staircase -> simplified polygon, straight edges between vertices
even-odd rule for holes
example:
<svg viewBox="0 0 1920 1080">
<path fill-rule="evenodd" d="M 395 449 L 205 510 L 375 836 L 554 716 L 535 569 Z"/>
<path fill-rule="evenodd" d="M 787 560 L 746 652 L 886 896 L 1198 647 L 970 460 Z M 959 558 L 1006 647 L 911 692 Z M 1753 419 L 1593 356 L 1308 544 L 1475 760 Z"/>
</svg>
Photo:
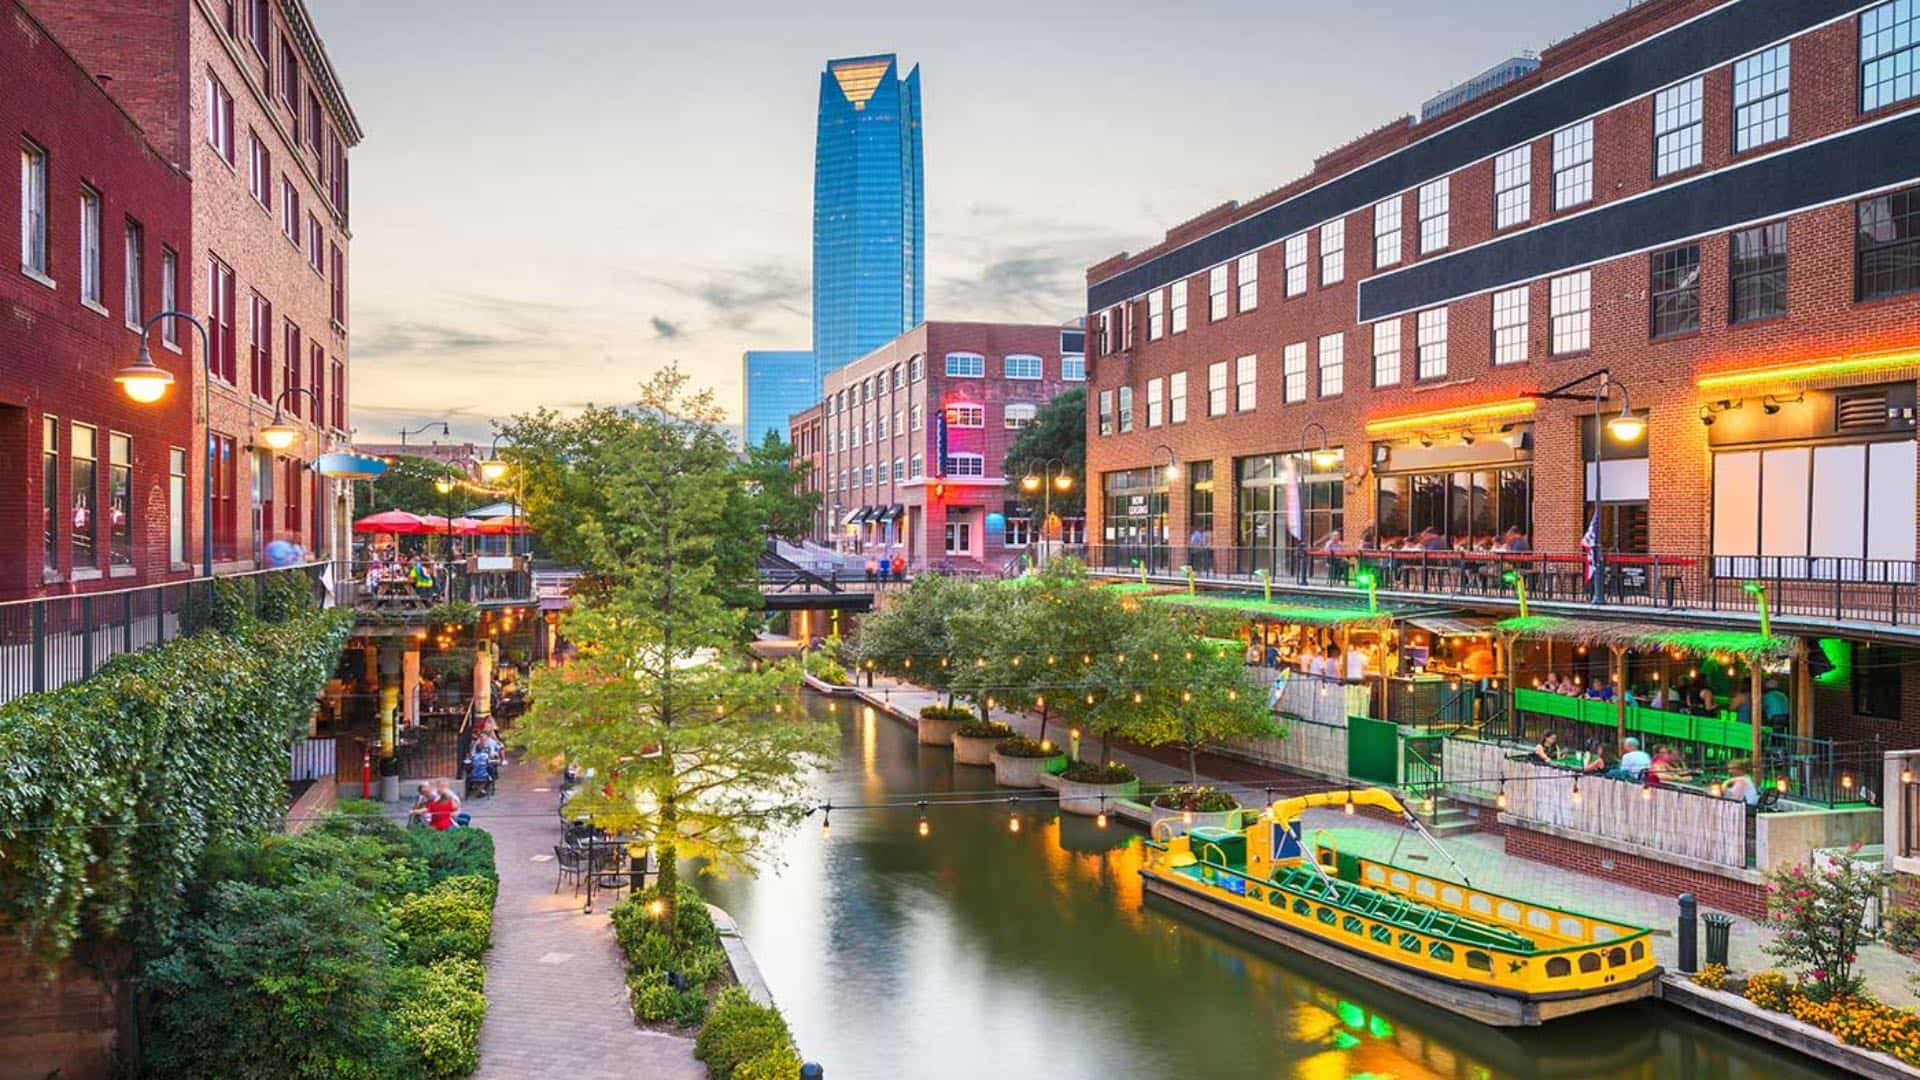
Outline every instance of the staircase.
<svg viewBox="0 0 1920 1080">
<path fill-rule="evenodd" d="M 1435 795 L 1433 802 L 1434 809 L 1430 814 L 1425 811 L 1422 799 L 1419 795 L 1407 793 L 1404 803 L 1408 808 L 1434 836 L 1442 838 L 1476 830 L 1478 826 L 1474 817 L 1470 816 L 1466 808 L 1444 795 Z"/>
</svg>

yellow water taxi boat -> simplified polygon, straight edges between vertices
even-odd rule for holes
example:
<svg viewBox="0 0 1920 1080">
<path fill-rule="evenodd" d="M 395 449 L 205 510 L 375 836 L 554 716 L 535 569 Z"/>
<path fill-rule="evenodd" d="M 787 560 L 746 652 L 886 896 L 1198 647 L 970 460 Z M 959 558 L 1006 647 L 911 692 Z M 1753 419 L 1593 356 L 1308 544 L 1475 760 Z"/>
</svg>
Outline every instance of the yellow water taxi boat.
<svg viewBox="0 0 1920 1080">
<path fill-rule="evenodd" d="M 1393 795 L 1381 789 L 1316 793 L 1277 802 L 1239 829 L 1197 828 L 1176 837 L 1157 827 L 1142 874 L 1147 895 L 1164 898 L 1462 1016 L 1495 1026 L 1525 1026 L 1654 995 L 1660 970 L 1652 959 L 1650 930 L 1472 888 L 1467 884 L 1348 854 L 1316 838 L 1308 858 L 1297 819 L 1307 808 L 1352 804 L 1388 809 L 1439 847 Z"/>
</svg>

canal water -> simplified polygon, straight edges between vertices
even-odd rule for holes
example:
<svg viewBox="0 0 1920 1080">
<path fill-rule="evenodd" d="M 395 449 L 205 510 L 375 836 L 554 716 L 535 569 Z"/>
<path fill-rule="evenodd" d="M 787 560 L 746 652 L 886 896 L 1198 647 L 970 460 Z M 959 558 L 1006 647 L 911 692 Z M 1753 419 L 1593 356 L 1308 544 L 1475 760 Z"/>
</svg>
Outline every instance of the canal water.
<svg viewBox="0 0 1920 1080">
<path fill-rule="evenodd" d="M 1016 834 L 1005 805 L 931 808 L 924 839 L 914 810 L 836 812 L 824 838 L 817 817 L 775 845 L 779 863 L 753 877 L 701 878 L 700 889 L 734 915 L 806 1058 L 822 1063 L 828 1080 L 970 1080 L 1293 1077 L 1488 1080 L 1537 1077 L 1732 1080 L 1838 1076 L 1810 1062 L 1656 1004 L 1624 1007 L 1523 1032 L 1478 1026 L 1256 939 L 1142 900 L 1140 833 L 1026 804 Z M 870 710 L 809 695 L 808 708 L 842 728 L 841 759 L 818 780 L 822 800 L 845 806 L 923 792 L 995 792 L 990 769 L 953 765 L 949 749 L 917 746 L 910 729 Z"/>
</svg>

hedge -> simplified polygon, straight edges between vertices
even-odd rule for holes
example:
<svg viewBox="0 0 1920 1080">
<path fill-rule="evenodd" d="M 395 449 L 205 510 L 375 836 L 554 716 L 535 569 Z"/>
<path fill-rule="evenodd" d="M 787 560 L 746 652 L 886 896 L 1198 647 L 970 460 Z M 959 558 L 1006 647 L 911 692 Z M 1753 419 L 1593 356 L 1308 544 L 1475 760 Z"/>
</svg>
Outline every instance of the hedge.
<svg viewBox="0 0 1920 1080">
<path fill-rule="evenodd" d="M 705 1063 L 711 1080 L 771 1080 L 775 1077 L 796 1077 L 800 1063 L 787 1022 L 776 1008 L 754 1002 L 744 989 L 736 986 L 722 990 L 696 1040 L 695 1057 Z"/>
<path fill-rule="evenodd" d="M 714 923 L 701 895 L 684 883 L 678 887 L 673 933 L 668 933 L 648 908 L 660 894 L 657 886 L 644 889 L 616 907 L 611 916 L 615 936 L 627 957 L 630 1001 L 637 1021 L 671 1023 L 681 1028 L 698 1025 L 707 1013 L 709 984 L 729 971 Z"/>
<path fill-rule="evenodd" d="M 248 605 L 215 606 L 223 630 L 206 631 L 109 660 L 94 676 L 54 691 L 23 696 L 0 707 L 0 823 L 0 928 L 16 933 L 44 960 L 59 960 L 81 936 L 119 938 L 147 956 L 162 948 L 181 910 L 182 897 L 208 847 L 254 835 L 284 812 L 287 740 L 300 731 L 351 630 L 351 613 L 300 611 L 293 586 L 261 585 L 280 600 L 262 607 L 267 618 L 289 615 L 284 622 L 255 621 Z"/>
<path fill-rule="evenodd" d="M 484 991 L 484 968 L 475 960 L 451 958 L 427 967 L 416 966 L 401 968 L 391 983 L 390 1006 L 399 1041 L 418 1068 L 413 1074 L 439 1080 L 468 1076 L 478 1065 L 477 1041 L 486 1006 Z"/>
</svg>

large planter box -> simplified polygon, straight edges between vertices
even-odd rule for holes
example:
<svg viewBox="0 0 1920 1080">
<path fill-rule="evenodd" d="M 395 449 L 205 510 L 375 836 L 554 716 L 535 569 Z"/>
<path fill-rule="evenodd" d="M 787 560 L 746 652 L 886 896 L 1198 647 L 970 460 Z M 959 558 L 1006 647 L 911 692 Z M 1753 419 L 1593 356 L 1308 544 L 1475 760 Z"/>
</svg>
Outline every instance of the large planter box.
<svg viewBox="0 0 1920 1080">
<path fill-rule="evenodd" d="M 1035 788 L 1043 786 L 1041 777 L 1047 775 L 1065 762 L 1065 754 L 1057 754 L 1047 757 L 1007 757 L 995 751 L 991 755 L 991 761 L 994 767 L 996 783 L 1002 786 L 1021 788 Z"/>
<path fill-rule="evenodd" d="M 943 717 L 931 718 L 922 715 L 916 720 L 917 742 L 922 745 L 948 746 L 953 745 L 954 733 L 969 720 Z"/>
<path fill-rule="evenodd" d="M 994 747 L 1007 736 L 1002 735 L 975 737 L 953 734 L 951 740 L 956 764 L 987 766 L 993 765 Z"/>
<path fill-rule="evenodd" d="M 1138 779 L 1117 783 L 1102 784 L 1075 782 L 1061 778 L 1059 785 L 1059 806 L 1062 812 L 1085 816 L 1094 816 L 1103 811 L 1112 811 L 1115 799 L 1130 798 L 1138 794 L 1140 785 Z"/>
<path fill-rule="evenodd" d="M 1185 834 L 1190 828 L 1201 827 L 1230 828 L 1239 823 L 1244 809 L 1216 812 L 1196 812 L 1191 815 L 1191 821 L 1186 821 L 1182 811 L 1165 809 L 1148 803 L 1148 808 L 1152 817 L 1151 834 L 1155 836 L 1171 835 L 1176 836 Z M 1165 827 L 1170 833 L 1162 830 L 1162 821 L 1168 822 Z"/>
</svg>

